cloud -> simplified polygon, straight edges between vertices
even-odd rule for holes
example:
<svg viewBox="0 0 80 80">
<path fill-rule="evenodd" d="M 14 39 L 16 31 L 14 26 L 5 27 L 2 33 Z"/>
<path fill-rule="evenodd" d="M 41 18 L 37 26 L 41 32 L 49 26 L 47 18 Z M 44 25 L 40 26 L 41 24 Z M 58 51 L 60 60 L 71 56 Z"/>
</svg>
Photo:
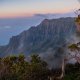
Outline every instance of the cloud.
<svg viewBox="0 0 80 80">
<path fill-rule="evenodd" d="M 0 29 L 11 29 L 11 26 L 1 26 Z"/>
<path fill-rule="evenodd" d="M 9 29 L 12 27 L 10 26 L 4 26 L 4 28 Z"/>
<path fill-rule="evenodd" d="M 63 17 L 74 17 L 75 15 L 75 13 L 73 12 L 68 12 L 70 13 L 65 13 L 61 14 L 59 13 L 55 14 L 57 13 L 49 14 L 35 14 L 34 16 L 43 18 L 50 19 Z"/>
<path fill-rule="evenodd" d="M 80 0 L 77 1 L 80 3 Z"/>
<path fill-rule="evenodd" d="M 40 17 L 46 18 L 49 17 L 45 14 L 35 14 L 35 16 Z"/>
</svg>

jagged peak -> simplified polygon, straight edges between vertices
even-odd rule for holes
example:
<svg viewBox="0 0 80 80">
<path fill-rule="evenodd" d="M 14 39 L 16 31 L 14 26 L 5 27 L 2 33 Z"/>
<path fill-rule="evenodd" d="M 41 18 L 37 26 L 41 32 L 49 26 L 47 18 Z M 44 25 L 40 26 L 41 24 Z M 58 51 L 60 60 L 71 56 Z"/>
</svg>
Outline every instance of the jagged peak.
<svg viewBox="0 0 80 80">
<path fill-rule="evenodd" d="M 39 24 L 42 25 L 46 25 L 47 26 L 49 24 L 50 20 L 49 19 L 45 19 Z"/>
</svg>

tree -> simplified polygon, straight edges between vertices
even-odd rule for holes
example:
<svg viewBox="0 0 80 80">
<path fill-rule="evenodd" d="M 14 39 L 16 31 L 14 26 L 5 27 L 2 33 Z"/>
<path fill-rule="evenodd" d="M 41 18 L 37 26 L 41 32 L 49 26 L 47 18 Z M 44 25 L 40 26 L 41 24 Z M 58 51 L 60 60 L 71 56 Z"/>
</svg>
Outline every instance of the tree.
<svg viewBox="0 0 80 80">
<path fill-rule="evenodd" d="M 75 21 L 77 28 L 77 32 L 79 35 L 80 31 L 80 9 L 79 9 L 75 12 L 77 15 L 76 19 L 75 17 Z"/>
<path fill-rule="evenodd" d="M 37 55 L 32 55 L 31 57 L 31 61 L 28 61 L 26 60 L 24 55 L 20 54 L 19 56 L 9 56 L 2 58 L 0 58 L 0 80 L 48 80 L 49 70 L 47 66 L 47 63 L 45 61 L 41 60 L 41 58 Z"/>
<path fill-rule="evenodd" d="M 80 56 L 79 52 L 80 50 L 80 46 L 79 48 L 77 44 L 79 43 L 75 44 L 71 44 L 68 48 L 73 52 L 75 52 L 75 54 L 70 58 L 75 58 L 76 59 L 79 64 L 80 62 L 80 57 L 76 56 L 79 54 Z"/>
<path fill-rule="evenodd" d="M 47 80 L 48 79 L 49 71 L 48 66 L 47 68 L 47 63 L 45 61 L 41 60 L 41 58 L 37 55 L 33 55 L 32 54 L 31 59 L 29 67 L 29 70 L 28 75 L 29 73 L 31 74 L 27 76 L 31 76 L 29 80 Z"/>
</svg>

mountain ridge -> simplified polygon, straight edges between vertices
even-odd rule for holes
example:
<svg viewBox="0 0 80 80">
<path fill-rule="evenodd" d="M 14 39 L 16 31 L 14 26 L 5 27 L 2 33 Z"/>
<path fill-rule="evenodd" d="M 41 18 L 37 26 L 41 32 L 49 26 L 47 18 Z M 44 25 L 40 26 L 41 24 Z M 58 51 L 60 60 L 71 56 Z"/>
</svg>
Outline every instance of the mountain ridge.
<svg viewBox="0 0 80 80">
<path fill-rule="evenodd" d="M 53 51 L 55 47 L 60 46 L 65 43 L 65 38 L 66 38 L 71 35 L 75 33 L 76 29 L 75 23 L 74 22 L 74 18 L 67 17 L 67 18 L 51 19 L 45 19 L 37 26 L 33 26 L 29 29 L 24 31 L 18 35 L 16 36 L 12 36 L 14 37 L 10 38 L 9 44 L 5 46 L 1 47 L 0 48 L 0 56 L 4 56 L 12 54 L 25 53 L 23 54 L 28 55 L 32 53 L 39 53 L 47 51 L 49 48 L 52 48 Z"/>
</svg>

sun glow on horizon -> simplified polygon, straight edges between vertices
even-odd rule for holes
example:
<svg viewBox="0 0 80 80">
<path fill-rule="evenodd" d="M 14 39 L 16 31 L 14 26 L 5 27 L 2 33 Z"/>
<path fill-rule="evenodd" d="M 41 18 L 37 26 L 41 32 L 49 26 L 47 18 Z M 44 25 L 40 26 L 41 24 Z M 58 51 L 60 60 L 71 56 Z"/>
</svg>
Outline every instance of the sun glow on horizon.
<svg viewBox="0 0 80 80">
<path fill-rule="evenodd" d="M 21 1 L 23 0 L 11 0 L 13 1 L 9 0 L 2 0 L 4 1 L 1 0 L 0 3 L 0 18 L 9 18 L 13 17 L 11 18 L 18 17 L 22 17 L 26 16 L 29 17 L 34 15 L 35 14 L 48 14 L 63 13 L 61 14 L 65 13 L 72 12 L 80 7 L 80 5 L 77 0 L 72 1 L 74 0 L 59 0 L 61 1 L 57 0 L 56 1 L 52 0 L 42 0 L 44 1 L 40 0 L 39 1 L 35 0 L 30 0 L 32 1 L 25 0 Z"/>
</svg>

